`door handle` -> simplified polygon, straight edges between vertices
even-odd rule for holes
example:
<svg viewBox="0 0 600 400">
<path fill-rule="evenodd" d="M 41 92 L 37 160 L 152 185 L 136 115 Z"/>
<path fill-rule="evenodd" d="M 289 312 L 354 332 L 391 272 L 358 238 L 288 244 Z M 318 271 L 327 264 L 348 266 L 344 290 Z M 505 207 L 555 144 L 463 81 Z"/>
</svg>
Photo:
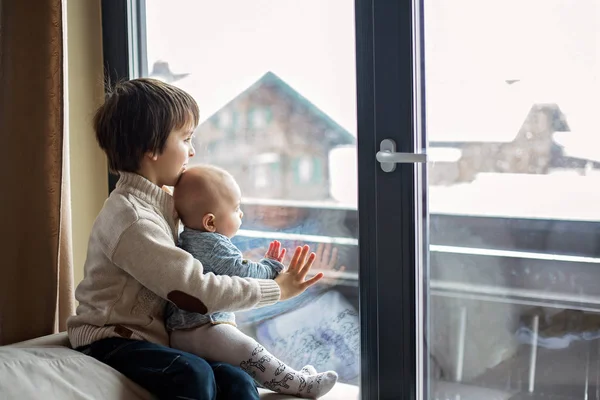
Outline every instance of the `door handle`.
<svg viewBox="0 0 600 400">
<path fill-rule="evenodd" d="M 381 169 L 385 172 L 394 172 L 397 163 L 427 163 L 427 154 L 411 153 L 406 153 L 396 152 L 396 144 L 394 140 L 390 139 L 384 139 L 380 144 L 380 151 L 377 152 L 376 157 L 377 161 L 380 162 Z"/>
</svg>

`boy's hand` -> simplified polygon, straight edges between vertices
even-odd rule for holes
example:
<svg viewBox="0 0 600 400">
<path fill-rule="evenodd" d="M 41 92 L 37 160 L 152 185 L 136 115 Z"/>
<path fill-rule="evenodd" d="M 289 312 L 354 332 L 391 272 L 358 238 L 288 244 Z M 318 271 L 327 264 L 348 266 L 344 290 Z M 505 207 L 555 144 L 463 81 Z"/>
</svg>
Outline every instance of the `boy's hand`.
<svg viewBox="0 0 600 400">
<path fill-rule="evenodd" d="M 286 300 L 300 294 L 318 281 L 323 277 L 323 273 L 319 273 L 309 280 L 305 280 L 306 276 L 315 260 L 315 253 L 309 254 L 309 246 L 305 245 L 304 247 L 297 247 L 295 251 L 291 262 L 288 268 L 280 273 L 275 279 L 280 288 L 280 301 Z"/>
<path fill-rule="evenodd" d="M 278 241 L 274 241 L 270 243 L 269 248 L 266 254 L 265 253 L 265 258 L 275 260 L 281 263 L 283 262 L 286 253 L 286 249 L 285 248 L 281 249 L 281 243 Z"/>
</svg>

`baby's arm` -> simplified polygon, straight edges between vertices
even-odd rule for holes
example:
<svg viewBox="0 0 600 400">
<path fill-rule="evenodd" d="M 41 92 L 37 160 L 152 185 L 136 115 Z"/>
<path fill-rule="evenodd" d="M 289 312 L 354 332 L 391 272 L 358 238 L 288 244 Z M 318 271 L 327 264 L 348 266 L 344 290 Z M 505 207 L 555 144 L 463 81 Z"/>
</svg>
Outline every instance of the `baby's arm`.
<svg viewBox="0 0 600 400">
<path fill-rule="evenodd" d="M 211 251 L 205 252 L 197 257 L 202 260 L 206 268 L 217 275 L 223 275 L 262 279 L 274 279 L 278 273 L 282 271 L 284 267 L 279 261 L 269 258 L 265 258 L 257 262 L 244 259 L 240 250 L 229 241 L 222 239 L 217 241 Z"/>
</svg>

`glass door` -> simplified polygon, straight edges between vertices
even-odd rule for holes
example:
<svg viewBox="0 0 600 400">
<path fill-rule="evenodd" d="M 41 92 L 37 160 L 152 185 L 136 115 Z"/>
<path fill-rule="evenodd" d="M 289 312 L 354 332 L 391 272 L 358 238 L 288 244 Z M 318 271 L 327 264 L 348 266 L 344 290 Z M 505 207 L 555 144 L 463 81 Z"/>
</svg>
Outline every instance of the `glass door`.
<svg viewBox="0 0 600 400">
<path fill-rule="evenodd" d="M 252 1 L 132 0 L 102 2 L 104 51 L 107 75 L 114 80 L 148 75 L 187 89 L 200 103 L 202 119 L 195 136 L 196 160 L 225 167 L 239 180 L 244 196 L 244 225 L 235 242 L 250 257 L 261 257 L 269 240 L 280 239 L 287 247 L 306 242 L 319 252 L 319 268 L 330 278 L 303 296 L 276 306 L 239 314 L 239 327 L 295 368 L 311 362 L 319 369 L 333 368 L 341 375 L 337 399 L 516 399 L 523 395 L 558 395 L 565 399 L 594 397 L 600 368 L 595 340 L 597 241 L 595 177 L 600 158 L 595 156 L 596 109 L 597 4 L 590 0 L 536 0 L 500 2 L 473 0 L 376 1 L 372 0 L 256 0 Z"/>
<path fill-rule="evenodd" d="M 596 0 L 518 0 L 500 1 L 462 0 L 423 0 L 421 20 L 423 37 L 416 47 L 424 48 L 424 73 L 427 152 L 429 160 L 426 187 L 429 210 L 429 266 L 422 269 L 424 288 L 428 290 L 420 309 L 424 331 L 421 370 L 425 378 L 419 386 L 424 399 L 600 399 L 600 132 L 599 109 L 600 3 Z"/>
</svg>

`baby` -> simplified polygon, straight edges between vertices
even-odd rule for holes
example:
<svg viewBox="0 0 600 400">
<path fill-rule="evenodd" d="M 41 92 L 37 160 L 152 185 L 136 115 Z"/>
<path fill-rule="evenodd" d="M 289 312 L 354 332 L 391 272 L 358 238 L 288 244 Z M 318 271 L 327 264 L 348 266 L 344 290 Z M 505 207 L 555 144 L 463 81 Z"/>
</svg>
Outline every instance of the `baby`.
<svg viewBox="0 0 600 400">
<path fill-rule="evenodd" d="M 180 246 L 191 254 L 203 264 L 205 271 L 220 275 L 272 279 L 285 267 L 281 264 L 285 254 L 279 242 L 272 242 L 263 260 L 256 262 L 243 259 L 242 252 L 229 241 L 239 231 L 243 214 L 240 208 L 241 190 L 231 175 L 222 169 L 210 166 L 196 166 L 188 169 L 181 177 L 174 190 L 175 208 L 185 227 L 180 237 Z M 297 371 L 280 361 L 253 339 L 236 329 L 234 313 L 219 312 L 208 315 L 183 311 L 168 302 L 165 316 L 167 329 L 171 332 L 170 338 L 172 347 L 195 354 L 208 360 L 238 365 L 263 386 L 274 391 L 305 398 L 317 398 L 331 391 L 339 376 L 333 371 L 319 373 L 309 365 Z M 296 265 L 301 254 L 297 249 L 290 265 Z M 234 299 L 239 293 L 221 293 Z M 306 245 L 303 251 L 304 257 L 308 249 Z"/>
</svg>

